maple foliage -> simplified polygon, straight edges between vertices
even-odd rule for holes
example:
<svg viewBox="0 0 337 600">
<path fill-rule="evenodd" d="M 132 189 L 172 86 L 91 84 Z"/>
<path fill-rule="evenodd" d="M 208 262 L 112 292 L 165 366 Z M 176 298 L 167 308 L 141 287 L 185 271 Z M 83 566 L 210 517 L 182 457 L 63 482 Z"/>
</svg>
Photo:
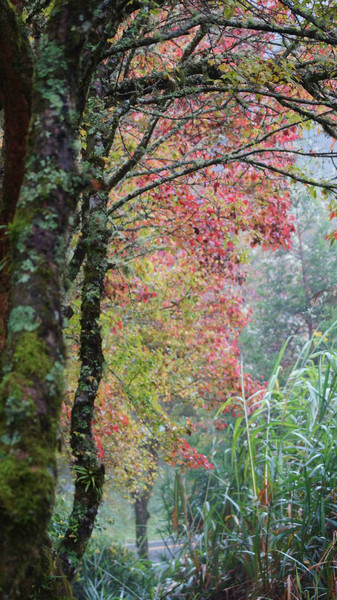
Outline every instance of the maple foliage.
<svg viewBox="0 0 337 600">
<path fill-rule="evenodd" d="M 110 248 L 110 263 L 119 266 L 111 271 L 105 285 L 106 296 L 101 319 L 106 359 L 106 382 L 102 387 L 98 402 L 94 431 L 100 454 L 113 469 L 115 477 L 133 491 L 149 483 L 155 475 L 158 455 L 179 466 L 211 468 L 209 460 L 190 447 L 186 439 L 186 425 L 176 423 L 180 406 L 189 405 L 194 412 L 201 407 L 213 411 L 230 396 L 241 392 L 241 367 L 237 338 L 247 319 L 240 295 L 240 285 L 244 277 L 242 265 L 244 250 L 238 245 L 239 233 L 244 233 L 250 240 L 255 239 L 261 223 L 247 217 L 249 202 L 239 197 L 237 205 L 238 219 L 229 218 L 237 207 L 231 195 L 229 210 L 227 199 L 211 190 L 211 198 L 207 198 L 207 185 L 204 196 L 196 198 L 192 188 L 184 187 L 184 198 L 173 198 L 173 208 L 159 212 L 157 223 L 154 216 L 147 222 L 135 214 L 133 222 L 125 232 L 126 248 L 120 237 Z M 245 374 L 245 385 L 248 391 L 255 391 L 256 384 Z M 292 224 L 284 219 L 283 227 L 291 232 Z M 130 233 L 133 233 L 133 246 L 130 252 Z M 229 239 L 236 239 L 237 249 Z M 160 238 L 155 236 L 158 229 L 161 233 Z M 283 244 L 290 243 L 286 235 Z"/>
</svg>

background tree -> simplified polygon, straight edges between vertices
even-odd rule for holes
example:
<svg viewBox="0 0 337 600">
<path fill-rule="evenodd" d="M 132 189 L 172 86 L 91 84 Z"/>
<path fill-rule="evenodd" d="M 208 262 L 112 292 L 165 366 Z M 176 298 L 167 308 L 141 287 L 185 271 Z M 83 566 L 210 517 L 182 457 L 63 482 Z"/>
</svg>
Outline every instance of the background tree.
<svg viewBox="0 0 337 600">
<path fill-rule="evenodd" d="M 293 203 L 294 231 L 290 248 L 277 250 L 273 256 L 258 249 L 254 252 L 251 263 L 248 268 L 248 277 L 243 294 L 252 313 L 248 328 L 241 335 L 240 341 L 246 366 L 264 380 L 268 378 L 284 343 L 290 337 L 282 362 L 285 377 L 290 365 L 294 364 L 295 359 L 304 343 L 312 339 L 316 329 L 325 332 L 336 318 L 336 312 L 334 308 L 336 289 L 336 255 L 326 238 L 329 232 L 327 203 L 320 198 L 313 199 L 303 188 L 293 190 L 294 198 Z M 263 350 L 266 345 L 268 353 Z"/>
</svg>

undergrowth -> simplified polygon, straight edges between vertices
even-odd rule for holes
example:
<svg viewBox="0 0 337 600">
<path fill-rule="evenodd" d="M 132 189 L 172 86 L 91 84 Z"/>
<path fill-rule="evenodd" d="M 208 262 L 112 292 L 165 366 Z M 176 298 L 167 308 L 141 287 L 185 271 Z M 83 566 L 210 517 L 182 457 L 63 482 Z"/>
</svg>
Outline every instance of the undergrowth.
<svg viewBox="0 0 337 600">
<path fill-rule="evenodd" d="M 241 397 L 228 400 L 238 406 L 239 415 L 214 443 L 214 473 L 207 473 L 195 480 L 191 492 L 187 493 L 181 475 L 177 473 L 174 493 L 176 513 L 180 515 L 180 537 L 184 546 L 174 565 L 168 564 L 164 588 L 176 590 L 166 598 L 182 597 L 188 600 L 204 600 L 208 598 L 238 600 L 329 600 L 337 597 L 336 554 L 337 522 L 337 356 L 335 352 L 321 349 L 321 343 L 316 340 L 305 347 L 285 386 L 281 389 L 278 384 L 278 365 L 276 365 L 267 390 L 263 397 L 256 395 L 246 399 L 243 388 Z"/>
<path fill-rule="evenodd" d="M 280 357 L 265 393 L 245 398 L 244 388 L 240 397 L 232 398 L 227 403 L 236 407 L 236 415 L 222 432 L 214 434 L 211 451 L 215 470 L 186 476 L 177 472 L 171 491 L 165 486 L 165 504 L 167 512 L 167 530 L 162 536 L 170 536 L 181 545 L 178 554 L 157 566 L 136 560 L 135 555 L 120 547 L 112 548 L 99 538 L 86 554 L 75 589 L 77 600 L 146 600 L 331 600 L 337 598 L 337 504 L 337 353 L 324 347 L 324 336 L 307 344 L 284 386 L 279 387 L 278 378 Z M 224 404 L 218 412 L 222 414 L 226 408 Z"/>
</svg>

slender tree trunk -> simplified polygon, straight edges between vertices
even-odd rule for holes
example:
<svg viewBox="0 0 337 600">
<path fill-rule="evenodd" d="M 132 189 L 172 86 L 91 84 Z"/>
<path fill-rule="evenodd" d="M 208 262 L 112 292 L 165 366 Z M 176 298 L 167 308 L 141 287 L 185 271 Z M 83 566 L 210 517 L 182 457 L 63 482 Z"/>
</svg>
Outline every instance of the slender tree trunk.
<svg viewBox="0 0 337 600">
<path fill-rule="evenodd" d="M 96 446 L 92 434 L 92 424 L 94 413 L 94 405 L 102 375 L 104 359 L 102 348 L 102 341 L 99 322 L 101 299 L 104 289 L 104 279 L 107 267 L 107 251 L 109 235 L 107 228 L 107 194 L 98 191 L 96 195 L 90 198 L 91 209 L 86 219 L 85 234 L 87 250 L 82 291 L 81 340 L 80 350 L 81 370 L 72 413 L 71 426 L 71 445 L 76 462 L 75 467 L 76 471 L 75 494 L 72 513 L 69 522 L 69 527 L 60 548 L 60 554 L 64 571 L 71 580 L 82 557 L 92 532 L 99 505 L 101 500 L 104 480 L 104 467 L 98 458 Z"/>
<path fill-rule="evenodd" d="M 71 417 L 71 446 L 75 462 L 75 495 L 68 529 L 59 549 L 63 570 L 70 581 L 73 577 L 91 536 L 102 495 L 104 480 L 104 466 L 98 454 L 92 430 L 92 424 L 94 417 L 94 407 L 103 373 L 104 359 L 100 324 L 101 302 L 104 292 L 104 280 L 108 265 L 107 257 L 110 234 L 107 212 L 109 196 L 104 184 L 104 157 L 108 157 L 114 137 L 111 120 L 104 118 L 101 105 L 106 83 L 109 79 L 106 65 L 101 65 L 92 86 L 91 104 L 86 116 L 87 122 L 91 120 L 93 133 L 87 136 L 87 146 L 83 153 L 83 160 L 87 162 L 95 173 L 96 193 L 84 193 L 82 212 L 82 234 L 67 271 L 66 288 L 76 275 L 84 261 L 82 292 L 80 349 L 81 369 Z"/>
</svg>

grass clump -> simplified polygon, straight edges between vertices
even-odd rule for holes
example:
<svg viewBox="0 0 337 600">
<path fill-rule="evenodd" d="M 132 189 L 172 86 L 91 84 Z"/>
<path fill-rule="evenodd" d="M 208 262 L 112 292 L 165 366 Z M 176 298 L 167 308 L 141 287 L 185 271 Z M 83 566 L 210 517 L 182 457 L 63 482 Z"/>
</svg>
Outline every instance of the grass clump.
<svg viewBox="0 0 337 600">
<path fill-rule="evenodd" d="M 144 561 L 140 561 L 135 554 L 123 546 L 113 544 L 101 534 L 91 542 L 86 552 L 74 586 L 74 594 L 77 600 L 137 600 L 145 598 L 149 600 L 153 599 L 154 581 L 151 564 Z"/>
<path fill-rule="evenodd" d="M 214 473 L 206 473 L 193 481 L 189 494 L 182 482 L 175 486 L 175 510 L 181 519 L 180 538 L 185 543 L 174 565 L 167 565 L 162 589 L 171 590 L 165 598 L 183 598 L 187 600 L 225 599 L 236 600 L 331 600 L 337 597 L 337 562 L 336 555 L 337 533 L 337 355 L 335 351 L 321 348 L 322 342 L 316 339 L 316 343 L 308 343 L 283 388 L 278 385 L 279 366 L 275 368 L 265 394 L 246 398 L 243 391 L 241 398 L 230 399 L 237 405 L 237 416 L 214 442 Z"/>
</svg>

